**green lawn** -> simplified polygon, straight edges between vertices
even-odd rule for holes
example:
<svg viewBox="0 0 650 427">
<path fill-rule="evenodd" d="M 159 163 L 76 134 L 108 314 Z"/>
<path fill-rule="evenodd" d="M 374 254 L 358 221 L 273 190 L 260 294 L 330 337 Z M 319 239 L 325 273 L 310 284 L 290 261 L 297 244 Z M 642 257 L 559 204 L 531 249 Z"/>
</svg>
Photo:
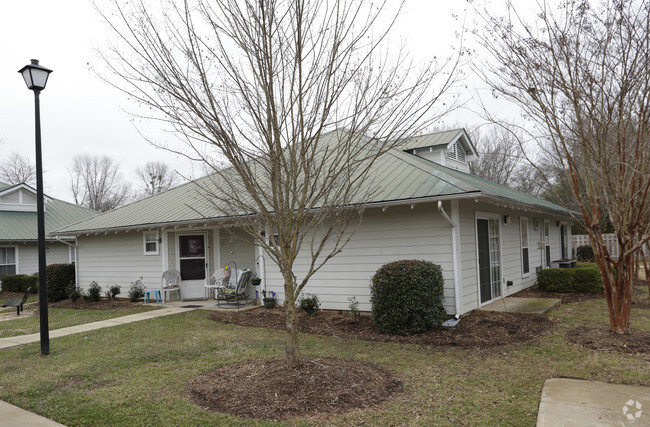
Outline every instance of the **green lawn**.
<svg viewBox="0 0 650 427">
<path fill-rule="evenodd" d="M 48 307 L 48 315 L 49 329 L 51 330 L 123 316 L 144 311 L 148 311 L 153 308 L 143 306 L 138 308 L 129 308 L 106 310 L 98 310 L 86 309 L 80 310 Z M 13 320 L 0 321 L 0 338 L 36 333 L 40 331 L 39 316 L 26 316 L 22 318 Z M 24 310 L 30 310 L 38 307 L 38 296 L 34 302 L 30 296 L 26 305 L 24 305 Z M 11 308 L 3 309 L 0 313 L 5 313 L 10 312 L 15 314 L 17 308 L 13 307 Z"/>
<path fill-rule="evenodd" d="M 86 333 L 52 339 L 50 356 L 40 357 L 38 343 L 0 352 L 0 398 L 69 426 L 84 425 L 266 425 L 271 423 L 261 420 L 247 420 L 205 411 L 191 403 L 182 391 L 192 377 L 216 367 L 251 359 L 283 355 L 284 336 L 282 332 L 220 324 L 207 320 L 208 312 L 199 310 Z M 564 342 L 565 329 L 580 326 L 608 325 L 605 300 L 600 299 L 562 306 L 552 315 L 559 325 L 537 342 L 482 350 L 443 349 L 388 343 L 375 343 L 307 335 L 300 335 L 302 356 L 332 356 L 374 363 L 394 372 L 403 380 L 405 390 L 402 395 L 378 408 L 320 419 L 292 420 L 288 425 L 414 425 L 494 425 L 533 426 L 536 422 L 538 404 L 544 380 L 553 377 L 565 377 L 646 385 L 650 385 L 650 373 L 647 356 L 581 350 Z M 650 309 L 633 309 L 633 327 L 650 330 Z M 255 405 L 255 396 L 245 396 L 246 404 Z"/>
</svg>

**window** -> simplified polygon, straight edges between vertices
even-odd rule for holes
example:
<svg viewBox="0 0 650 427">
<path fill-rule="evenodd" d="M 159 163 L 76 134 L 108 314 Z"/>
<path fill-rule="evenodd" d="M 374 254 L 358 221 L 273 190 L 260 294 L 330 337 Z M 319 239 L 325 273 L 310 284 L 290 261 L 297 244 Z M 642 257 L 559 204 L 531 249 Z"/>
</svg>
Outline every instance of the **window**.
<svg viewBox="0 0 650 427">
<path fill-rule="evenodd" d="M 158 242 L 158 233 L 155 231 L 149 231 L 144 233 L 144 255 L 159 255 Z"/>
<path fill-rule="evenodd" d="M 522 266 L 522 277 L 527 277 L 530 272 L 529 252 L 528 241 L 528 219 L 525 217 L 521 217 L 520 221 L 521 235 Z"/>
<path fill-rule="evenodd" d="M 69 257 L 70 263 L 75 263 L 76 261 L 76 247 L 74 246 L 69 246 Z"/>
<path fill-rule="evenodd" d="M 0 281 L 6 275 L 10 275 L 16 274 L 16 247 L 0 247 Z"/>
</svg>

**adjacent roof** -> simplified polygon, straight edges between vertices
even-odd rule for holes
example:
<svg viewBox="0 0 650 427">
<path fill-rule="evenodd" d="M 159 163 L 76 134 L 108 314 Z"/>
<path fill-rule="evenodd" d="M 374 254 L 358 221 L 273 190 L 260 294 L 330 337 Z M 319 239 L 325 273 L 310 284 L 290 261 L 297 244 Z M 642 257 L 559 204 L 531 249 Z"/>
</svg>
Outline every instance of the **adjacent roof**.
<svg viewBox="0 0 650 427">
<path fill-rule="evenodd" d="M 373 189 L 365 200 L 353 201 L 369 206 L 408 203 L 469 197 L 484 197 L 540 210 L 551 211 L 561 215 L 568 215 L 566 209 L 561 206 L 491 182 L 481 178 L 437 164 L 428 160 L 398 149 L 393 149 L 375 161 L 370 173 Z M 213 185 L 211 177 L 207 176 L 158 194 L 57 230 L 55 234 L 76 234 L 93 232 L 199 223 L 204 223 L 208 219 L 216 219 L 223 218 L 216 208 L 202 196 L 202 189 L 209 188 Z M 462 129 L 443 133 L 417 137 L 419 141 L 426 141 L 430 142 L 438 140 L 441 145 L 453 142 L 466 133 Z M 413 144 L 405 144 L 406 149 L 412 149 Z M 335 136 L 334 132 L 327 135 Z"/>
<path fill-rule="evenodd" d="M 7 211 L 0 210 L 0 242 L 37 241 L 38 232 L 37 229 L 37 212 Z M 45 228 L 46 234 L 70 224 L 75 223 L 88 218 L 97 214 L 95 211 L 56 199 L 48 198 L 45 208 Z M 0 182 L 0 192 L 17 186 L 11 185 Z M 28 188 L 34 192 L 37 192 L 33 188 L 23 184 L 18 184 L 24 188 Z"/>
<path fill-rule="evenodd" d="M 457 141 L 461 144 L 467 153 L 471 155 L 479 155 L 469 136 L 464 129 L 453 129 L 455 130 L 444 131 L 417 136 L 406 139 L 402 142 L 402 149 L 405 151 L 410 151 L 416 149 L 442 147 L 446 147 L 448 148 Z"/>
</svg>

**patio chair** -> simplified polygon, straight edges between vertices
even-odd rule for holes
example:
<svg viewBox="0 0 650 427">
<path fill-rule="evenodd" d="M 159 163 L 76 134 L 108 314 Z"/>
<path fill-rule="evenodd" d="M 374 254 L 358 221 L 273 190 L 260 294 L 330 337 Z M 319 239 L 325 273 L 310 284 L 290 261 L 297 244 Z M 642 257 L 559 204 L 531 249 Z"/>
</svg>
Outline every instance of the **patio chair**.
<svg viewBox="0 0 650 427">
<path fill-rule="evenodd" d="M 221 286 L 217 287 L 217 305 L 219 305 L 220 301 L 231 304 L 236 304 L 238 308 L 243 299 L 248 304 L 248 296 L 246 293 L 246 287 L 252 275 L 252 270 L 244 269 L 239 277 L 236 285 L 234 288 L 227 286 Z"/>
<path fill-rule="evenodd" d="M 30 287 L 32 286 L 28 287 L 22 299 L 17 299 L 13 300 L 11 299 L 7 300 L 3 306 L 2 305 L 3 308 L 10 307 L 16 307 L 17 309 L 17 315 L 20 315 L 23 310 L 23 306 L 25 302 L 26 302 L 31 291 L 32 287 Z"/>
<path fill-rule="evenodd" d="M 168 292 L 170 297 L 171 297 L 172 292 L 178 292 L 179 301 L 183 301 L 180 288 L 181 282 L 181 276 L 179 272 L 175 270 L 168 270 L 163 273 L 161 282 L 162 298 L 163 303 L 165 303 L 166 295 Z"/>
<path fill-rule="evenodd" d="M 229 287 L 230 275 L 226 275 L 226 269 L 222 268 L 217 269 L 211 277 L 205 279 L 204 286 L 205 291 L 204 296 L 204 300 L 207 300 L 209 296 L 209 293 L 215 290 L 219 287 Z M 216 300 L 216 293 L 214 297 Z"/>
</svg>

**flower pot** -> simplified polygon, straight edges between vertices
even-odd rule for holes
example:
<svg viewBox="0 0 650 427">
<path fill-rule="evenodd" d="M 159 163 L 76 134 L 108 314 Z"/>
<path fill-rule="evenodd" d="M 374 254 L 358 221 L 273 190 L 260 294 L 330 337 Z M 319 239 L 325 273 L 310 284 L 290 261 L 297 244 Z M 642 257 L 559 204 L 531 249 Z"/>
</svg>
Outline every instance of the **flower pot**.
<svg viewBox="0 0 650 427">
<path fill-rule="evenodd" d="M 257 277 L 254 277 L 253 279 L 252 277 L 250 281 L 253 286 L 259 286 L 261 283 L 261 278 Z"/>
<path fill-rule="evenodd" d="M 264 307 L 267 309 L 271 309 L 275 307 L 276 302 L 275 298 L 263 298 Z"/>
</svg>

